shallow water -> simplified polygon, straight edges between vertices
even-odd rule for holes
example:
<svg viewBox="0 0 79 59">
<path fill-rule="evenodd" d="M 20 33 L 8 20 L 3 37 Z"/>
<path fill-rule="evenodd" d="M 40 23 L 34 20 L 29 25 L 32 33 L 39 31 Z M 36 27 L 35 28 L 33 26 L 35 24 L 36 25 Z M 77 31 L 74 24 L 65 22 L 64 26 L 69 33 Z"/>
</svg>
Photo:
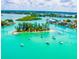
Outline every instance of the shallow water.
<svg viewBox="0 0 79 59">
<path fill-rule="evenodd" d="M 33 33 L 35 32 L 29 33 L 31 32 L 20 33 L 15 35 L 11 34 L 13 33 L 11 32 L 15 30 L 14 26 L 17 24 L 9 26 L 8 26 L 1 29 L 2 36 L 1 43 L 2 47 L 1 45 L 2 49 L 1 47 L 2 51 L 2 59 L 77 59 L 76 54 L 77 54 L 76 50 L 77 52 L 76 48 L 77 50 L 77 44 L 76 40 L 77 42 L 77 36 L 76 38 L 77 34 L 77 31 L 74 29 L 67 28 L 59 26 L 54 25 L 50 25 L 50 28 L 56 31 L 52 32 L 39 32 Z M 20 44 L 23 43 L 24 45 L 24 47 L 21 47 Z M 46 42 L 49 42 L 49 45 L 46 44 Z M 63 44 L 58 43 L 60 42 L 63 42 Z M 54 40 L 53 37 L 57 38 Z M 19 15 L 15 16 L 17 18 L 18 16 Z M 40 22 L 42 21 L 38 21 L 36 22 Z"/>
</svg>

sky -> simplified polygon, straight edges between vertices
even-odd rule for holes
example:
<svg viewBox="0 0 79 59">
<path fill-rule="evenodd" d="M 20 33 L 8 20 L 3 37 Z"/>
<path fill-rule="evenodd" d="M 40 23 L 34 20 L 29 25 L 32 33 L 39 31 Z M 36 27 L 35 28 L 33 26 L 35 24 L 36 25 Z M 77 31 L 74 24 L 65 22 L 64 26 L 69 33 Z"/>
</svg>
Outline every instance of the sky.
<svg viewBox="0 0 79 59">
<path fill-rule="evenodd" d="M 1 0 L 1 9 L 4 10 L 29 10 L 42 11 L 57 11 L 70 12 L 76 12 L 77 7 L 76 3 L 77 5 L 77 1 L 75 0 Z"/>
</svg>

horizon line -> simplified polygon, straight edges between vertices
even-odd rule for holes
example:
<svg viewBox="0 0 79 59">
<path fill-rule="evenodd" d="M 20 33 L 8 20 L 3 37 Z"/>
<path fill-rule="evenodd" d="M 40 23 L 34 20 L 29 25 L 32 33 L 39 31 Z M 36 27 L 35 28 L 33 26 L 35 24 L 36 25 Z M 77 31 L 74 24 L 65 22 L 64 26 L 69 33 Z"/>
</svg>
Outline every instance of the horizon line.
<svg viewBox="0 0 79 59">
<path fill-rule="evenodd" d="M 67 12 L 72 13 L 76 13 L 78 12 L 74 12 L 64 11 L 58 11 L 46 10 L 0 10 L 3 11 L 44 11 L 55 12 Z"/>
</svg>

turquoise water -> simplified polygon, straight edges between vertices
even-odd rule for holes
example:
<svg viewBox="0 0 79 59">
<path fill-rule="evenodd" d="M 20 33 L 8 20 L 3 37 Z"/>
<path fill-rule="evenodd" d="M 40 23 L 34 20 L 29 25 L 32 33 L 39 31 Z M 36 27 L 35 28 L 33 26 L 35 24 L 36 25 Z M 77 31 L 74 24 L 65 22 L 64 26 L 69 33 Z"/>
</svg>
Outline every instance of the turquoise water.
<svg viewBox="0 0 79 59">
<path fill-rule="evenodd" d="M 14 25 L 3 27 L 1 29 L 2 36 L 1 43 L 2 47 L 1 45 L 2 53 L 2 59 L 77 59 L 76 55 L 77 53 L 77 49 L 76 51 L 77 47 L 77 42 L 76 42 L 77 40 L 77 36 L 76 38 L 77 34 L 77 31 L 74 29 L 72 29 L 60 26 L 52 25 L 50 25 L 50 28 L 54 30 L 54 32 L 36 32 L 38 33 L 30 32 L 32 33 L 28 32 L 20 33 L 15 35 L 14 36 L 11 32 L 15 30 L 14 26 L 16 26 L 16 24 Z M 20 16 L 22 17 L 26 15 L 22 15 L 12 14 L 8 16 L 8 13 L 6 16 L 5 13 L 2 17 L 2 19 L 11 18 L 9 19 L 19 18 Z M 46 22 L 43 20 L 41 20 L 36 21 L 30 21 L 33 22 L 40 22 L 38 23 L 42 22 Z M 20 47 L 21 42 L 22 43 L 24 44 L 24 47 Z M 46 45 L 47 40 L 50 44 L 51 45 Z M 52 37 L 53 35 L 56 39 L 55 41 Z M 62 43 L 64 44 L 59 44 L 60 41 L 64 42 Z M 46 18 L 41 18 L 44 19 Z M 61 20 L 63 19 L 62 17 Z M 30 22 L 29 20 L 28 22 Z M 29 39 L 31 40 L 28 40 Z"/>
<path fill-rule="evenodd" d="M 21 14 L 23 15 L 17 14 L 1 14 L 4 16 L 0 17 L 4 20 L 7 19 L 15 19 L 13 20 L 23 17 L 27 15 Z"/>
</svg>

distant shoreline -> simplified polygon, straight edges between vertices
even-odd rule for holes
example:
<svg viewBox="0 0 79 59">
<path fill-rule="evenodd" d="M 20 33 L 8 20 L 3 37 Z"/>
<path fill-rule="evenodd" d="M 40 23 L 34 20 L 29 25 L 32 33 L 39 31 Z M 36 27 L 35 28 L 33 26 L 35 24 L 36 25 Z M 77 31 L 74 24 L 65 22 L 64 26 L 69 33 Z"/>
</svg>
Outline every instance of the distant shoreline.
<svg viewBox="0 0 79 59">
<path fill-rule="evenodd" d="M 73 15 L 78 13 L 76 12 L 67 12 L 55 11 L 36 11 L 32 10 L 34 11 L 30 10 L 1 10 L 1 13 L 20 13 L 18 12 L 23 13 L 29 12 L 38 13 L 52 13 L 65 14 L 70 14 Z"/>
</svg>

